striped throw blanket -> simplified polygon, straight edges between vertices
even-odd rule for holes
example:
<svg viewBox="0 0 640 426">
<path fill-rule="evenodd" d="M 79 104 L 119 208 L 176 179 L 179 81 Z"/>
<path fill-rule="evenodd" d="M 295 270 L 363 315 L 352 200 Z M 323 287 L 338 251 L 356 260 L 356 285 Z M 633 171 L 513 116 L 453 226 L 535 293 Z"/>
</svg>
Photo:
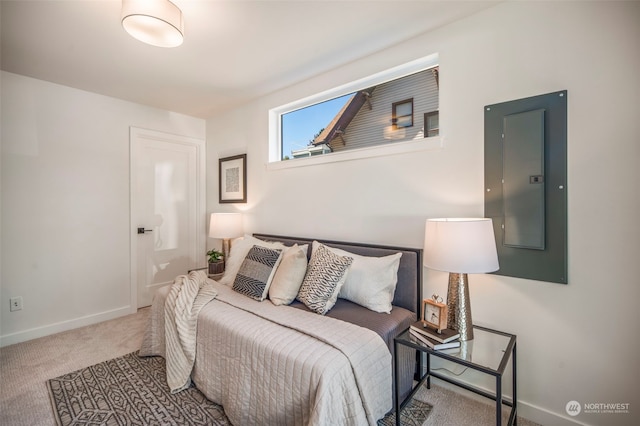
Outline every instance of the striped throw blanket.
<svg viewBox="0 0 640 426">
<path fill-rule="evenodd" d="M 189 387 L 191 383 L 191 373 L 195 362 L 197 318 L 200 311 L 206 304 L 216 297 L 217 293 L 212 284 L 208 282 L 204 271 L 191 271 L 188 275 L 182 275 L 177 277 L 171 287 L 164 306 L 165 314 L 166 360 L 167 382 L 173 394 Z"/>
</svg>

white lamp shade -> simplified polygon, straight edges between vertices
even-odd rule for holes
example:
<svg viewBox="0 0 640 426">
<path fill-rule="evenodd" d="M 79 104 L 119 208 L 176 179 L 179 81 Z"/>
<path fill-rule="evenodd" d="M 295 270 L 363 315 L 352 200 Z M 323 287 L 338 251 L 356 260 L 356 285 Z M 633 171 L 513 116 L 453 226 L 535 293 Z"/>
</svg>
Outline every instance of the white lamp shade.
<svg viewBox="0 0 640 426">
<path fill-rule="evenodd" d="M 426 220 L 424 252 L 424 266 L 436 270 L 453 273 L 486 273 L 498 270 L 499 266 L 492 221 L 490 218 L 442 218 Z"/>
<path fill-rule="evenodd" d="M 168 0 L 122 0 L 122 24 L 125 30 L 133 37 L 145 43 L 159 47 L 176 47 L 182 44 L 184 31 L 183 18 L 181 10 L 175 5 Z"/>
<path fill-rule="evenodd" d="M 242 215 L 239 213 L 212 213 L 210 218 L 209 237 L 213 238 L 228 239 L 239 237 L 243 235 L 243 230 Z"/>
</svg>

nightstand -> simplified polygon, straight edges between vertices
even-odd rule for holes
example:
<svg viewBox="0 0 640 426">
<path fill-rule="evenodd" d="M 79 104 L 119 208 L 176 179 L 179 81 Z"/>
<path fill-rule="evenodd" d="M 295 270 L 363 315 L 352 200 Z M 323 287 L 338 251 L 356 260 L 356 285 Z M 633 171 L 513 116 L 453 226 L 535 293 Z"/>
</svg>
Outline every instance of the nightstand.
<svg viewBox="0 0 640 426">
<path fill-rule="evenodd" d="M 222 273 L 216 274 L 208 274 L 207 272 L 207 277 L 213 280 L 218 281 L 223 277 L 224 273 L 223 271 Z M 208 272 L 208 267 L 200 267 L 202 268 L 197 268 L 189 270 L 188 273 L 198 270 L 207 270 Z"/>
<path fill-rule="evenodd" d="M 460 348 L 441 350 L 433 350 L 412 336 L 408 329 L 394 339 L 394 355 L 397 354 L 400 345 L 411 347 L 422 353 L 426 354 L 426 373 L 420 379 L 418 383 L 404 401 L 400 401 L 398 380 L 399 372 L 398 357 L 394 356 L 395 386 L 395 401 L 396 425 L 400 426 L 400 412 L 424 383 L 430 388 L 432 376 L 475 393 L 496 401 L 496 426 L 502 426 L 502 404 L 511 407 L 510 414 L 507 425 L 517 425 L 516 336 L 514 335 L 474 325 L 474 340 L 467 342 L 463 342 Z M 450 361 L 458 365 L 484 373 L 495 377 L 495 393 L 492 393 L 431 369 L 431 356 Z M 504 400 L 502 393 L 502 384 L 503 374 L 507 366 L 509 359 L 511 359 L 512 371 L 512 384 L 513 394 L 512 401 Z"/>
</svg>

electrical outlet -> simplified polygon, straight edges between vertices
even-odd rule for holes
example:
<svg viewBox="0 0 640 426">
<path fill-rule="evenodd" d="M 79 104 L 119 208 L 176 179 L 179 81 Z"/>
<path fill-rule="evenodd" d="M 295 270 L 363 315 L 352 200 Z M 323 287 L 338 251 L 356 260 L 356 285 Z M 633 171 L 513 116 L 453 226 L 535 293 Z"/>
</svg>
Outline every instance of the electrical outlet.
<svg viewBox="0 0 640 426">
<path fill-rule="evenodd" d="M 10 298 L 10 312 L 22 310 L 23 308 L 23 301 L 22 297 L 19 296 L 17 297 Z"/>
</svg>

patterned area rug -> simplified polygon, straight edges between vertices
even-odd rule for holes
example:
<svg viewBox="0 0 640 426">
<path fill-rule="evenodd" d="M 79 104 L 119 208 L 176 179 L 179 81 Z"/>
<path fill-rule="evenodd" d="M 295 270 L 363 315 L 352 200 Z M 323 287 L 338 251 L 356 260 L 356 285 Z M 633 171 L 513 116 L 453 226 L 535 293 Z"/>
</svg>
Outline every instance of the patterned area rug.
<svg viewBox="0 0 640 426">
<path fill-rule="evenodd" d="M 208 401 L 194 386 L 172 395 L 166 382 L 165 360 L 161 357 L 138 357 L 135 352 L 48 381 L 49 392 L 58 425 L 226 425 L 230 425 L 221 406 Z"/>
<path fill-rule="evenodd" d="M 193 386 L 179 393 L 171 394 L 166 383 L 165 360 L 161 357 L 138 357 L 135 352 L 127 355 L 76 371 L 48 381 L 49 392 L 58 425 L 77 425 L 81 426 L 96 425 L 230 425 L 222 407 L 206 399 L 203 394 Z M 421 425 L 430 413 L 431 405 L 414 400 L 402 412 L 402 425 Z M 395 415 L 391 414 L 378 422 L 378 426 L 388 426 L 395 425 Z"/>
<path fill-rule="evenodd" d="M 423 424 L 429 415 L 432 409 L 432 405 L 418 400 L 413 399 L 401 410 L 401 425 L 406 426 L 419 426 Z M 391 413 L 382 419 L 378 421 L 378 426 L 395 426 L 396 422 L 395 413 Z"/>
</svg>

